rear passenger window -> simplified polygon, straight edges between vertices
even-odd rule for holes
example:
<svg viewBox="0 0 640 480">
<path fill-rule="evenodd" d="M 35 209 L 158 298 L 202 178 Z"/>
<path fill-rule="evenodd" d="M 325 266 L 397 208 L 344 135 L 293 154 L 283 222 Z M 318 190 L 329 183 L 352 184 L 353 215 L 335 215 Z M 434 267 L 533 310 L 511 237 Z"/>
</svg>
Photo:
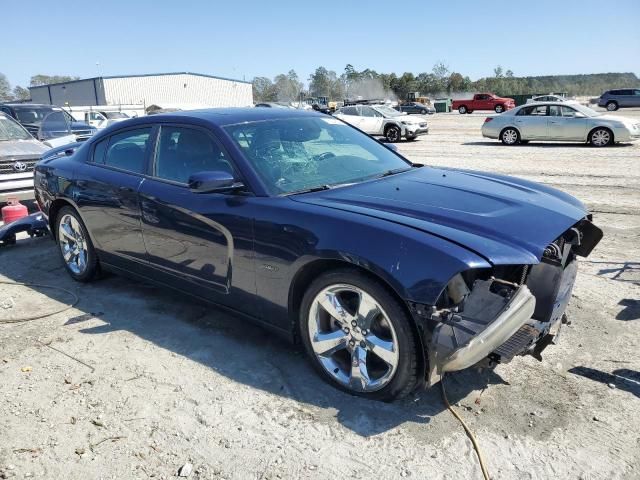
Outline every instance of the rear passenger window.
<svg viewBox="0 0 640 480">
<path fill-rule="evenodd" d="M 342 108 L 341 112 L 345 115 L 350 115 L 357 116 L 358 114 L 356 107 L 352 106 L 348 107 L 346 107 Z"/>
<path fill-rule="evenodd" d="M 149 128 L 130 130 L 111 136 L 107 150 L 102 163 L 105 165 L 135 173 L 144 173 L 145 167 L 145 157 L 148 141 L 152 130 L 150 126 Z M 94 158 L 97 163 L 101 163 L 96 158 L 95 154 L 98 149 L 98 144 L 94 153 Z"/>
<path fill-rule="evenodd" d="M 93 163 L 104 164 L 104 158 L 107 147 L 108 146 L 109 138 L 106 138 L 96 143 L 93 153 L 92 159 Z"/>
<path fill-rule="evenodd" d="M 186 184 L 190 176 L 198 172 L 213 171 L 223 171 L 233 174 L 233 170 L 230 163 L 218 144 L 204 131 L 189 128 L 173 126 L 162 126 L 156 155 L 155 176 L 160 178 Z"/>
<path fill-rule="evenodd" d="M 541 106 L 532 106 L 523 108 L 519 111 L 517 115 L 522 116 L 546 116 L 547 108 L 546 104 Z"/>
</svg>

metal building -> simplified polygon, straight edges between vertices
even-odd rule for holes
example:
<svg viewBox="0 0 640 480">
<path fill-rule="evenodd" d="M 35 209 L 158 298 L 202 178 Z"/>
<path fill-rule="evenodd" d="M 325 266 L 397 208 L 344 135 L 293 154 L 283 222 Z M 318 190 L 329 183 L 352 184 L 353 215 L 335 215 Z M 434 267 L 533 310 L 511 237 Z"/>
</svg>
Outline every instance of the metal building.
<svg viewBox="0 0 640 480">
<path fill-rule="evenodd" d="M 175 107 L 185 109 L 211 107 L 244 107 L 253 105 L 252 85 L 250 82 L 188 72 L 98 77 L 39 86 L 29 88 L 32 102 L 65 106 L 88 106 L 134 104 L 142 104 L 146 108 L 153 105 L 163 108 Z"/>
</svg>

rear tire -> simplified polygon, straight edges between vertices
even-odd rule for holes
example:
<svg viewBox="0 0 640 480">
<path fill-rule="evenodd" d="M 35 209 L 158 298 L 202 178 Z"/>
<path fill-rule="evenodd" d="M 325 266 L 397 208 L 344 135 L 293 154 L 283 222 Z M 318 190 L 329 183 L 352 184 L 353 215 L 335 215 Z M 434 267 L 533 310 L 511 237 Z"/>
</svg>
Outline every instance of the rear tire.
<svg viewBox="0 0 640 480">
<path fill-rule="evenodd" d="M 504 107 L 501 105 L 496 105 L 494 109 L 497 114 L 504 112 Z"/>
<path fill-rule="evenodd" d="M 65 268 L 71 277 L 75 280 L 81 282 L 88 282 L 95 278 L 99 271 L 99 265 L 97 255 L 87 230 L 77 211 L 73 207 L 65 206 L 59 210 L 55 222 L 55 233 L 56 239 Z"/>
<path fill-rule="evenodd" d="M 395 143 L 401 140 L 401 136 L 402 137 L 400 128 L 394 125 L 390 125 L 385 131 L 385 137 L 387 141 L 391 143 Z"/>
<path fill-rule="evenodd" d="M 589 142 L 592 146 L 597 147 L 603 147 L 611 145 L 614 141 L 613 134 L 609 129 L 605 128 L 596 128 L 590 133 L 589 138 Z"/>
<path fill-rule="evenodd" d="M 425 115 L 428 113 L 426 109 L 425 111 L 424 109 L 420 111 L 420 114 Z"/>
<path fill-rule="evenodd" d="M 511 127 L 506 127 L 508 128 L 503 129 L 500 135 L 500 139 L 504 145 L 512 146 L 518 144 L 520 141 L 520 134 L 516 129 Z"/>
<path fill-rule="evenodd" d="M 378 281 L 361 272 L 351 269 L 340 269 L 320 275 L 309 287 L 303 297 L 299 319 L 299 332 L 306 351 L 314 367 L 323 379 L 337 388 L 351 394 L 374 400 L 390 401 L 403 397 L 415 389 L 419 382 L 418 354 L 419 342 L 414 333 L 411 319 L 396 297 Z M 328 304 L 336 314 L 344 310 L 347 317 L 336 318 L 319 302 L 330 297 Z M 370 313 L 366 317 L 357 314 L 358 311 Z M 369 326 L 364 328 L 366 319 L 370 319 Z M 335 342 L 330 344 L 326 340 Z"/>
<path fill-rule="evenodd" d="M 612 101 L 608 102 L 607 101 L 606 108 L 609 111 L 616 111 L 619 107 L 617 103 L 618 102 Z"/>
<path fill-rule="evenodd" d="M 463 105 L 459 107 L 458 110 L 460 114 L 465 114 L 467 113 L 467 109 L 466 106 Z"/>
</svg>

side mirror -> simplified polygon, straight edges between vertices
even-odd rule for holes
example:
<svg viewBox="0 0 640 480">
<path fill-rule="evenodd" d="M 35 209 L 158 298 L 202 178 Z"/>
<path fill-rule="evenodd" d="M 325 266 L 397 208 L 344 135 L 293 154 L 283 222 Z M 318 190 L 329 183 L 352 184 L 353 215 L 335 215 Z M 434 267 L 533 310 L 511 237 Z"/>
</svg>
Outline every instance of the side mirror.
<svg viewBox="0 0 640 480">
<path fill-rule="evenodd" d="M 244 186 L 241 182 L 237 182 L 231 173 L 224 171 L 206 171 L 196 173 L 190 176 L 188 180 L 189 189 L 194 193 L 227 193 L 240 188 Z"/>
<path fill-rule="evenodd" d="M 573 118 L 586 118 L 586 117 L 583 113 L 579 112 L 576 112 L 573 116 Z"/>
</svg>

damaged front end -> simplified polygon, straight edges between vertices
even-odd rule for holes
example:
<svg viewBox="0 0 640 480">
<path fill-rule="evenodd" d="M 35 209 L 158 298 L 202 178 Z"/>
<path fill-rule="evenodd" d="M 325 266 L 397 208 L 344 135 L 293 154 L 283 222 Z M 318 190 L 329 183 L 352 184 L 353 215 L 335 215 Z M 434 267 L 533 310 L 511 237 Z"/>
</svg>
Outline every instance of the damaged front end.
<svg viewBox="0 0 640 480">
<path fill-rule="evenodd" d="M 563 321 L 577 273 L 576 255 L 586 257 L 602 238 L 602 231 L 591 223 L 590 218 L 585 218 L 568 230 L 547 246 L 539 263 L 534 265 L 502 265 L 487 269 L 470 270 L 455 275 L 446 286 L 435 305 L 430 306 L 411 303 L 410 308 L 422 327 L 427 356 L 427 386 L 435 384 L 444 373 L 461 370 L 475 365 L 488 366 L 511 361 L 515 356 L 530 354 L 541 360 L 541 351 L 555 341 Z"/>
</svg>

